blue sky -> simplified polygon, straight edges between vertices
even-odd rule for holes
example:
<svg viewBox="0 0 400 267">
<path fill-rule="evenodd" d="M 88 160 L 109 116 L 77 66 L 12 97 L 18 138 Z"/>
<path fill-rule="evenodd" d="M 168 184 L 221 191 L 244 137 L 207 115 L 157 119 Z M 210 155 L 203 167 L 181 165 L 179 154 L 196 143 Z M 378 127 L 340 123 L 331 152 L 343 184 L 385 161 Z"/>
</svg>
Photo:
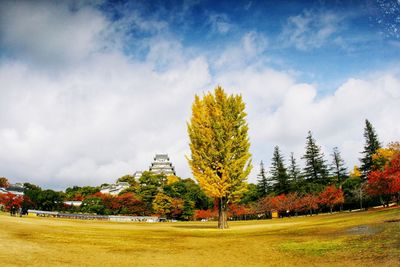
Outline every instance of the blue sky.
<svg viewBox="0 0 400 267">
<path fill-rule="evenodd" d="M 97 185 L 114 180 L 125 174 L 147 169 L 155 153 L 168 153 L 181 177 L 191 177 L 185 157 L 189 152 L 186 128 L 194 95 L 209 91 L 219 84 L 229 93 L 242 93 L 247 108 L 254 168 L 249 180 L 255 182 L 261 159 L 268 165 L 275 145 L 279 145 L 287 159 L 292 151 L 300 163 L 308 130 L 312 130 L 329 163 L 332 148 L 338 145 L 349 168 L 358 163 L 363 144 L 364 119 L 370 119 L 384 144 L 399 139 L 400 93 L 400 5 L 398 1 L 369 0 L 365 1 L 212 1 L 71 1 L 0 2 L 0 148 L 0 176 L 7 176 L 12 182 L 27 181 L 59 190 L 73 185 Z"/>
<path fill-rule="evenodd" d="M 106 3 L 100 7 L 108 16 L 116 21 L 124 18 L 126 13 L 135 10 L 143 18 L 166 22 L 166 34 L 179 39 L 184 48 L 193 53 L 208 53 L 210 57 L 220 54 L 233 43 L 238 42 L 245 33 L 255 31 L 268 40 L 268 44 L 265 50 L 259 52 L 258 56 L 264 57 L 268 60 L 267 64 L 281 70 L 292 69 L 300 71 L 299 80 L 309 82 L 317 82 L 327 90 L 331 90 L 351 75 L 358 75 L 371 70 L 383 68 L 398 64 L 399 50 L 399 3 L 395 1 L 279 1 L 279 5 L 274 1 L 204 1 L 145 1 L 133 3 Z M 133 27 L 128 30 L 135 38 L 145 38 L 159 33 L 152 28 L 143 30 Z M 139 54 L 131 42 L 127 42 L 125 52 L 140 59 L 146 54 L 146 50 L 140 50 Z"/>
</svg>

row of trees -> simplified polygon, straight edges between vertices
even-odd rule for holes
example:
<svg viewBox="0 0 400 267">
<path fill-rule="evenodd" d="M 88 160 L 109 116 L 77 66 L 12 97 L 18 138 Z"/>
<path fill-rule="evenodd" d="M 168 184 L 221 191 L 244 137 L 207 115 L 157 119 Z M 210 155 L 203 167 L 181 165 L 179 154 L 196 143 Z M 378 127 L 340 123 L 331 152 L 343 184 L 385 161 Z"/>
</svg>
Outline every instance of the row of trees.
<svg viewBox="0 0 400 267">
<path fill-rule="evenodd" d="M 191 155 L 188 161 L 197 183 L 190 179 L 182 179 L 173 176 L 155 175 L 147 172 L 137 181 L 131 176 L 123 176 L 118 180 L 130 182 L 130 187 L 118 197 L 105 196 L 98 193 L 99 188 L 83 187 L 68 188 L 65 193 L 58 193 L 59 199 L 48 190 L 28 186 L 26 194 L 38 208 L 46 210 L 60 208 L 61 199 L 80 199 L 84 202 L 79 211 L 88 212 L 120 214 L 128 213 L 157 214 L 180 219 L 200 218 L 200 215 L 212 212 L 212 206 L 216 207 L 218 214 L 218 228 L 226 228 L 229 211 L 235 216 L 247 214 L 252 210 L 254 215 L 261 211 L 279 211 L 300 212 L 314 203 L 332 210 L 336 204 L 353 205 L 354 200 L 359 201 L 361 207 L 366 200 L 374 204 L 379 199 L 386 203 L 393 197 L 399 196 L 399 146 L 395 144 L 383 149 L 373 128 L 367 119 L 364 135 L 366 139 L 360 167 L 356 167 L 349 174 L 339 151 L 336 147 L 332 153 L 332 163 L 329 167 L 320 148 L 309 131 L 307 138 L 305 153 L 302 158 L 305 162 L 304 168 L 300 169 L 292 152 L 288 168 L 278 146 L 274 150 L 271 166 L 268 175 L 262 162 L 258 185 L 246 183 L 247 179 L 252 167 L 249 149 L 250 145 L 246 120 L 245 106 L 240 95 L 227 95 L 221 87 L 217 87 L 213 93 L 208 93 L 201 97 L 196 96 L 192 108 L 192 116 L 188 126 Z"/>
<path fill-rule="evenodd" d="M 257 201 L 245 204 L 229 204 L 228 216 L 234 220 L 237 219 L 244 219 L 251 218 L 255 219 L 264 218 L 271 218 L 273 212 L 277 212 L 280 217 L 297 215 L 302 214 L 307 214 L 311 215 L 317 212 L 321 209 L 324 208 L 332 212 L 334 207 L 344 203 L 344 195 L 342 190 L 333 185 L 325 188 L 326 189 L 318 194 L 310 194 L 302 195 L 296 192 L 274 196 L 270 195 L 259 199 Z M 217 211 L 215 209 L 203 210 L 196 210 L 194 218 L 197 219 L 206 219 L 215 218 L 218 216 Z"/>
<path fill-rule="evenodd" d="M 390 143 L 387 148 L 382 148 L 374 129 L 369 121 L 366 119 L 364 132 L 365 144 L 360 161 L 361 163 L 360 167 L 356 166 L 351 172 L 348 172 L 344 161 L 338 148 L 336 146 L 332 152 L 332 163 L 328 165 L 320 148 L 313 137 L 310 131 L 307 137 L 305 153 L 302 158 L 305 163 L 302 171 L 297 164 L 293 154 L 291 153 L 288 167 L 285 166 L 284 159 L 280 151 L 278 146 L 275 146 L 270 168 L 268 175 L 262 162 L 261 161 L 257 187 L 259 197 L 274 196 L 283 194 L 294 193 L 302 195 L 320 193 L 328 186 L 333 185 L 342 190 L 343 190 L 347 206 L 351 208 L 357 203 L 362 208 L 365 201 L 375 204 L 377 200 L 386 204 L 393 198 L 397 201 L 400 191 L 398 158 L 400 158 L 400 143 Z"/>
<path fill-rule="evenodd" d="M 48 211 L 58 211 L 92 213 L 103 215 L 157 215 L 164 216 L 175 219 L 188 220 L 192 218 L 196 209 L 207 209 L 213 207 L 213 200 L 207 197 L 198 184 L 191 179 L 184 179 L 174 176 L 167 177 L 162 174 L 154 174 L 150 172 L 144 172 L 138 181 L 131 175 L 126 175 L 118 179 L 117 182 L 128 182 L 130 186 L 117 196 L 100 193 L 101 186 L 94 187 L 88 186 L 80 187 L 76 186 L 68 188 L 63 192 L 58 192 L 50 189 L 44 190 L 34 184 L 24 183 L 24 201 L 19 201 L 19 197 L 11 194 L 7 194 L 9 199 L 14 199 L 18 207 L 43 210 Z M 79 207 L 64 204 L 65 201 L 72 201 L 83 201 Z M 9 211 L 11 206 L 7 204 L 5 200 L 0 199 L 0 203 Z"/>
<path fill-rule="evenodd" d="M 271 163 L 269 174 L 266 171 L 262 161 L 260 165 L 260 172 L 258 176 L 258 186 L 260 198 L 272 194 L 276 195 L 285 194 L 292 192 L 305 193 L 321 192 L 327 185 L 334 184 L 341 188 L 344 182 L 348 177 L 347 169 L 340 153 L 339 149 L 335 147 L 332 154 L 332 162 L 329 167 L 323 153 L 313 137 L 311 131 L 307 135 L 306 150 L 302 159 L 306 162 L 302 171 L 299 167 L 293 153 L 290 154 L 289 165 L 287 168 L 285 165 L 284 158 L 278 146 L 275 146 Z"/>
<path fill-rule="evenodd" d="M 287 194 L 283 194 L 276 196 L 268 196 L 261 199 L 257 202 L 257 209 L 258 213 L 263 212 L 269 217 L 271 216 L 271 212 L 275 211 L 279 212 L 282 217 L 284 213 L 289 216 L 294 214 L 295 215 L 301 212 L 305 214 L 309 213 L 311 216 L 313 213 L 313 211 L 317 211 L 323 207 L 327 208 L 331 213 L 336 205 L 340 205 L 344 203 L 344 196 L 343 191 L 339 188 L 337 188 L 333 185 L 324 188 L 326 189 L 318 194 L 311 194 L 302 195 L 296 192 Z"/>
<path fill-rule="evenodd" d="M 288 214 L 311 213 L 322 208 L 332 211 L 335 206 L 351 208 L 360 204 L 360 200 L 372 204 L 378 201 L 387 205 L 391 199 L 399 200 L 400 186 L 400 143 L 391 143 L 386 149 L 380 146 L 373 128 L 370 123 L 366 121 L 365 135 L 366 143 L 363 155 L 361 168 L 356 167 L 348 173 L 337 147 L 333 150 L 331 168 L 327 166 L 322 154 L 311 134 L 307 138 L 306 152 L 303 157 L 307 161 L 302 171 L 297 165 L 292 152 L 289 167 L 285 166 L 279 147 L 275 147 L 269 174 L 261 163 L 258 185 L 248 184 L 247 189 L 237 201 L 231 201 L 226 208 L 226 216 L 233 219 L 244 218 L 258 218 L 260 214 L 265 214 L 268 218 L 274 210 L 279 212 L 281 216 Z M 7 210 L 16 210 L 21 207 L 25 209 L 31 208 L 50 211 L 55 210 L 61 210 L 71 212 L 93 213 L 105 215 L 152 215 L 156 214 L 170 218 L 185 220 L 211 218 L 218 217 L 219 213 L 220 200 L 208 197 L 202 188 L 191 179 L 184 179 L 174 176 L 157 175 L 146 171 L 138 181 L 131 175 L 126 175 L 118 179 L 117 182 L 127 182 L 131 185 L 117 197 L 100 193 L 101 186 L 94 187 L 88 186 L 67 188 L 64 193 L 47 189 L 43 190 L 36 185 L 25 183 L 24 197 L 7 194 L 0 195 L 0 201 Z M 83 201 L 81 207 L 67 206 L 63 204 L 65 200 L 78 200 Z M 2 187 L 6 187 L 10 184 L 6 178 L 0 178 Z"/>
</svg>

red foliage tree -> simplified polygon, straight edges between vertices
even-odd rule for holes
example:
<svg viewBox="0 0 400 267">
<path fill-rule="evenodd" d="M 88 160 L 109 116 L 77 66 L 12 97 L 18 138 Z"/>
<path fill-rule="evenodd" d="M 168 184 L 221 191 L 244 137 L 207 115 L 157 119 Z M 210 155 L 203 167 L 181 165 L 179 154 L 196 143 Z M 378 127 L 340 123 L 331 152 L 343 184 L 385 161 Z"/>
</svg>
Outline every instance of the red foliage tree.
<svg viewBox="0 0 400 267">
<path fill-rule="evenodd" d="M 333 185 L 326 187 L 324 191 L 320 193 L 319 198 L 319 203 L 327 206 L 330 208 L 330 212 L 332 213 L 333 207 L 336 205 L 344 203 L 344 195 L 342 190 L 337 188 Z"/>
<path fill-rule="evenodd" d="M 384 200 L 387 206 L 392 196 L 396 196 L 399 203 L 400 185 L 400 154 L 397 154 L 384 168 L 383 170 L 378 170 L 370 172 L 368 176 L 367 189 L 367 193 L 374 196 L 381 196 Z"/>
<path fill-rule="evenodd" d="M 195 210 L 194 217 L 196 220 L 207 219 L 215 218 L 217 216 L 217 212 L 213 210 Z"/>
<path fill-rule="evenodd" d="M 273 210 L 272 197 L 268 196 L 267 196 L 263 198 L 259 199 L 256 205 L 256 212 L 258 213 L 262 213 L 266 215 L 267 217 L 271 217 L 271 211 Z"/>
<path fill-rule="evenodd" d="M 172 207 L 170 215 L 173 218 L 178 218 L 183 212 L 184 205 L 184 201 L 182 199 L 178 198 L 173 198 L 172 203 Z"/>
<path fill-rule="evenodd" d="M 83 194 L 78 193 L 71 199 L 74 201 L 83 201 L 84 199 L 85 198 L 81 195 Z"/>
<path fill-rule="evenodd" d="M 271 199 L 273 209 L 277 210 L 279 212 L 285 212 L 288 210 L 287 199 L 286 195 L 282 194 L 277 196 L 276 196 Z"/>
<path fill-rule="evenodd" d="M 115 208 L 119 208 L 120 209 L 120 213 L 130 215 L 142 215 L 147 211 L 146 206 L 146 204 L 138 198 L 132 193 L 129 192 L 113 198 L 111 202 L 111 206 Z"/>
<path fill-rule="evenodd" d="M 299 202 L 300 210 L 306 211 L 310 211 L 309 212 L 311 216 L 313 214 L 313 210 L 315 210 L 319 208 L 318 204 L 319 204 L 319 197 L 312 194 L 307 194 L 301 198 Z"/>
<path fill-rule="evenodd" d="M 24 200 L 23 196 L 16 195 L 8 192 L 8 193 L 0 195 L 0 204 L 2 204 L 4 206 L 5 210 L 14 213 L 20 208 L 21 208 L 24 201 Z"/>
<path fill-rule="evenodd" d="M 300 196 L 297 193 L 293 192 L 295 193 L 290 193 L 286 195 L 286 208 L 287 210 L 295 212 L 297 215 L 297 212 L 301 210 L 301 200 Z"/>
<path fill-rule="evenodd" d="M 0 187 L 5 188 L 9 187 L 9 183 L 8 179 L 4 177 L 0 177 Z"/>
<path fill-rule="evenodd" d="M 235 218 L 236 219 L 246 219 L 246 216 L 250 215 L 255 214 L 255 211 L 251 206 L 247 205 L 234 204 L 230 204 L 229 207 L 229 211 L 231 212 L 231 216 Z"/>
</svg>

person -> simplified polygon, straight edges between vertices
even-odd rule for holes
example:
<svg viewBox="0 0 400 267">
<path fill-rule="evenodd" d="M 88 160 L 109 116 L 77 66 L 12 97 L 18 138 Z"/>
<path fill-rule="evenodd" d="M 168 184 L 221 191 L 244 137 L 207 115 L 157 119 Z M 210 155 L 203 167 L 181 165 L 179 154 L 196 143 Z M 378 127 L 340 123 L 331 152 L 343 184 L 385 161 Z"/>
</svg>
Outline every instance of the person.
<svg viewBox="0 0 400 267">
<path fill-rule="evenodd" d="M 14 206 L 12 206 L 10 210 L 10 214 L 11 216 L 15 216 L 16 212 L 16 207 Z"/>
</svg>

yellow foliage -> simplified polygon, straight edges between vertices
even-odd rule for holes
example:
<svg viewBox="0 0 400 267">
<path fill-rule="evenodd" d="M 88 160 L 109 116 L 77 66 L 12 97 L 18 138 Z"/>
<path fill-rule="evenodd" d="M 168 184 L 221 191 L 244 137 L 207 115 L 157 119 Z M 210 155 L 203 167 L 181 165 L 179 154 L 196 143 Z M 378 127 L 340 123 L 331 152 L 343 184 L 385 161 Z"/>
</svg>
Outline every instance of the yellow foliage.
<svg viewBox="0 0 400 267">
<path fill-rule="evenodd" d="M 360 171 L 358 166 L 356 164 L 351 172 L 350 170 L 350 177 L 357 178 L 361 177 L 361 171 Z"/>
<path fill-rule="evenodd" d="M 154 211 L 161 215 L 164 215 L 170 213 L 173 206 L 172 207 L 173 198 L 166 195 L 160 192 L 155 196 L 152 206 L 153 204 L 153 207 Z"/>
<path fill-rule="evenodd" d="M 179 181 L 180 180 L 179 177 L 178 177 L 174 175 L 171 175 L 167 177 L 167 185 L 170 185 L 175 183 Z"/>
<path fill-rule="evenodd" d="M 372 156 L 373 161 L 379 160 L 381 159 L 390 160 L 393 156 L 395 153 L 395 151 L 389 148 L 379 148 Z"/>
<path fill-rule="evenodd" d="M 191 158 L 188 160 L 194 176 L 209 197 L 232 199 L 237 197 L 247 190 L 246 181 L 252 167 L 249 150 L 250 144 L 248 136 L 248 126 L 245 119 L 247 114 L 244 112 L 245 106 L 240 95 L 227 95 L 222 88 L 218 86 L 215 90 L 214 94 L 210 93 L 205 94 L 202 99 L 196 95 L 192 108 L 192 117 L 190 123 L 188 123 L 188 131 L 190 139 Z"/>
<path fill-rule="evenodd" d="M 398 142 L 393 142 L 389 144 L 387 148 L 379 148 L 372 156 L 372 161 L 376 168 L 382 168 L 391 161 L 394 157 L 396 155 L 400 153 L 400 143 Z"/>
</svg>

